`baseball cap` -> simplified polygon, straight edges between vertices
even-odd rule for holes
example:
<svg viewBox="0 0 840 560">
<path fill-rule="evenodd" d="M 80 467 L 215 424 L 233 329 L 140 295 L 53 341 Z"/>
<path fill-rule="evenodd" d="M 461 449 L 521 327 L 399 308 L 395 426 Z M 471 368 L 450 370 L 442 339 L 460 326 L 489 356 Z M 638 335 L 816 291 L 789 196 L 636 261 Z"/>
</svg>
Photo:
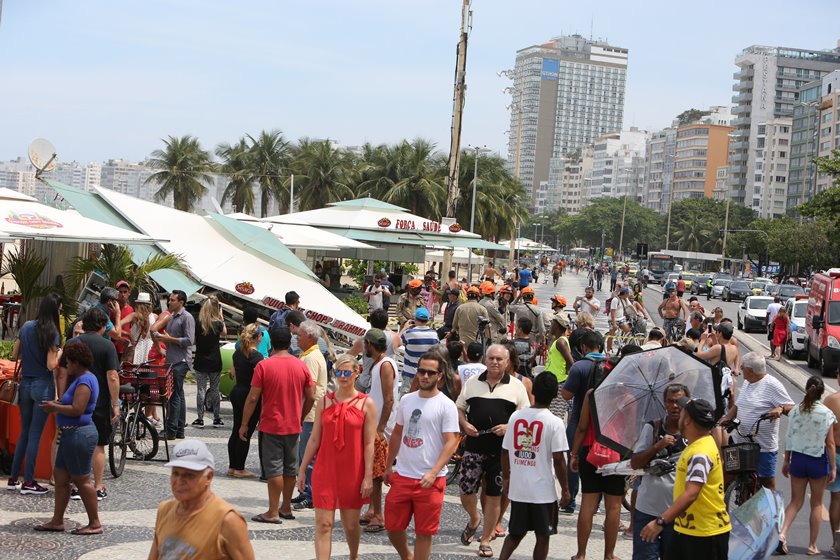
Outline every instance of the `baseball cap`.
<svg viewBox="0 0 840 560">
<path fill-rule="evenodd" d="M 125 280 L 120 280 L 120 281 L 116 283 L 115 287 L 118 289 L 123 286 L 130 288 L 130 284 Z"/>
<path fill-rule="evenodd" d="M 172 455 L 175 459 L 163 465 L 168 468 L 175 467 L 179 467 L 195 471 L 201 471 L 209 468 L 213 469 L 215 465 L 214 458 L 204 442 L 194 439 L 187 439 L 177 443 L 174 447 Z"/>
<path fill-rule="evenodd" d="M 455 288 L 457 289 L 452 289 L 449 291 L 449 295 L 451 296 L 453 295 L 457 297 L 460 297 L 460 289 L 459 289 Z"/>
<path fill-rule="evenodd" d="M 678 401 L 679 406 L 687 411 L 690 417 L 698 424 L 705 427 L 711 427 L 715 424 L 714 413 L 715 409 L 709 402 L 704 399 L 696 398 L 681 397 Z"/>
<path fill-rule="evenodd" d="M 381 329 L 371 328 L 364 336 L 364 340 L 372 343 L 378 346 L 385 345 L 387 341 L 385 333 Z"/>
<path fill-rule="evenodd" d="M 714 329 L 719 332 L 726 338 L 731 338 L 734 333 L 734 329 L 731 324 L 724 322 L 720 322 Z"/>
<path fill-rule="evenodd" d="M 553 316 L 552 320 L 558 323 L 560 327 L 566 329 L 570 326 L 570 322 L 567 316 L 563 314 L 557 314 Z"/>
<path fill-rule="evenodd" d="M 430 315 L 429 311 L 425 307 L 421 307 L 416 310 L 415 315 L 415 319 L 422 321 L 427 321 L 430 319 Z"/>
<path fill-rule="evenodd" d="M 625 294 L 625 293 L 629 294 L 630 293 L 630 289 L 627 287 L 622 287 L 620 291 L 621 294 Z"/>
</svg>

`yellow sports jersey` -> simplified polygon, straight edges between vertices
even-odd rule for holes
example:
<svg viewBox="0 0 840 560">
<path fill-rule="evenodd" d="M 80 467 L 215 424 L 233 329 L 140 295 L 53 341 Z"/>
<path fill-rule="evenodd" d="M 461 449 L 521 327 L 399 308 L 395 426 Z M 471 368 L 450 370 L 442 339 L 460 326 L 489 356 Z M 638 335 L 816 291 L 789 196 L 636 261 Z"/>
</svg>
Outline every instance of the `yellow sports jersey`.
<svg viewBox="0 0 840 560">
<path fill-rule="evenodd" d="M 695 441 L 683 450 L 676 466 L 676 477 L 673 496 L 675 501 L 684 491 L 687 482 L 704 482 L 702 489 L 696 500 L 674 522 L 674 530 L 687 535 L 702 537 L 713 536 L 728 532 L 731 528 L 729 516 L 725 506 L 723 469 L 717 445 L 712 437 L 707 435 Z"/>
</svg>

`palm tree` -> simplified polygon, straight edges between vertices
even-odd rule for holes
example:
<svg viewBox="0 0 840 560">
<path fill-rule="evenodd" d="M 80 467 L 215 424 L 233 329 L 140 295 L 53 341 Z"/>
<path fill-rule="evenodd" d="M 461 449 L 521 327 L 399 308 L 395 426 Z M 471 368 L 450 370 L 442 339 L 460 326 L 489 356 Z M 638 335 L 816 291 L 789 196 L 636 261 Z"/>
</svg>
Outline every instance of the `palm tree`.
<svg viewBox="0 0 840 560">
<path fill-rule="evenodd" d="M 138 265 L 134 264 L 130 250 L 126 246 L 108 244 L 103 246 L 101 253 L 93 257 L 76 257 L 71 263 L 67 276 L 69 280 L 79 286 L 92 272 L 96 272 L 103 276 L 107 285 L 114 286 L 119 280 L 126 280 L 133 287 L 140 291 L 155 292 L 155 285 L 149 274 L 159 270 L 175 270 L 186 274 L 188 271 L 182 257 L 176 254 L 167 254 L 157 253 Z"/>
<path fill-rule="evenodd" d="M 172 136 L 163 141 L 166 148 L 153 151 L 147 165 L 158 170 L 147 179 L 146 183 L 158 184 L 160 188 L 155 194 L 155 199 L 160 202 L 165 200 L 169 195 L 173 196 L 175 209 L 191 212 L 207 190 L 206 184 L 213 180 L 210 174 L 214 167 L 209 153 L 202 149 L 197 139 L 188 135 L 179 138 Z"/>
<path fill-rule="evenodd" d="M 694 214 L 686 220 L 677 225 L 675 238 L 681 250 L 692 252 L 698 252 L 710 246 L 714 246 L 714 230 L 708 219 L 704 217 Z"/>
<path fill-rule="evenodd" d="M 327 203 L 350 199 L 355 195 L 351 180 L 353 172 L 352 156 L 334 147 L 329 140 L 320 140 L 314 141 L 304 137 L 299 141 L 291 167 L 295 175 L 300 210 L 310 210 L 324 207 Z"/>
<path fill-rule="evenodd" d="M 435 143 L 421 139 L 416 139 L 411 142 L 404 141 L 397 145 L 384 149 L 378 153 L 374 169 L 368 182 L 372 187 L 380 191 L 381 200 L 407 208 L 413 213 L 432 218 L 443 215 L 447 191 L 446 186 L 447 171 L 445 158 L 440 154 L 435 152 Z"/>
<path fill-rule="evenodd" d="M 246 136 L 250 143 L 252 173 L 253 180 L 259 184 L 260 194 L 260 217 L 267 217 L 271 199 L 275 199 L 278 203 L 280 213 L 284 213 L 289 203 L 288 171 L 290 156 L 290 148 L 289 143 L 282 135 L 281 131 L 277 130 L 267 131 L 263 130 L 256 138 L 250 135 Z"/>
<path fill-rule="evenodd" d="M 50 287 L 38 283 L 46 266 L 47 260 L 25 244 L 4 256 L 2 269 L 0 269 L 0 277 L 11 276 L 17 285 L 21 295 L 21 312 L 19 316 L 19 324 L 23 324 L 23 318 L 32 317 L 37 308 L 34 305 L 35 301 L 51 292 Z"/>
<path fill-rule="evenodd" d="M 222 161 L 220 170 L 229 180 L 222 197 L 221 204 L 225 204 L 229 199 L 232 203 L 235 211 L 253 214 L 255 207 L 255 202 L 253 186 L 253 178 L 252 153 L 249 146 L 244 138 L 234 145 L 223 143 L 216 148 L 216 154 Z"/>
</svg>

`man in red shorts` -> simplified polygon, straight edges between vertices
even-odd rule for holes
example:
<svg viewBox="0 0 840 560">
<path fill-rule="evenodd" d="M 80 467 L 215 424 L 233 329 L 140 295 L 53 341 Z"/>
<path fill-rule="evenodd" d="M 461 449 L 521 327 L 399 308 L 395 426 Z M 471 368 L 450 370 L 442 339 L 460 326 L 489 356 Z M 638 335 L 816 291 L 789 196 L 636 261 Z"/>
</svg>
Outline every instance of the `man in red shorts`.
<svg viewBox="0 0 840 560">
<path fill-rule="evenodd" d="M 396 415 L 396 423 L 390 441 L 384 483 L 391 487 L 385 501 L 385 525 L 391 542 L 402 559 L 427 560 L 430 556 L 433 535 L 438 533 L 446 484 L 446 464 L 458 445 L 457 436 L 459 429 L 458 414 L 455 404 L 437 389 L 445 364 L 435 351 L 421 355 L 416 372 L 419 390 L 405 395 L 399 402 Z M 412 557 L 405 530 L 414 515 L 416 540 Z"/>
</svg>

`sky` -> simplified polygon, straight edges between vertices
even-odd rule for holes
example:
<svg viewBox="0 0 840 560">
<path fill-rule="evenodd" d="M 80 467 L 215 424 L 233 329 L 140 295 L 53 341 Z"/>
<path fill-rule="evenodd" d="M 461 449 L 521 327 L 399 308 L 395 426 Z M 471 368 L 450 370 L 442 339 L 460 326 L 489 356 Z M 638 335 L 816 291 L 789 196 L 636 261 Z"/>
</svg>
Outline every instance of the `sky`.
<svg viewBox="0 0 840 560">
<path fill-rule="evenodd" d="M 396 142 L 417 137 L 432 139 L 443 153 L 449 150 L 454 72 L 462 2 L 458 0 L 342 1 L 98 0 L 4 0 L 0 32 L 0 161 L 24 155 L 31 139 L 44 136 L 56 144 L 59 161 L 143 160 L 170 135 L 194 134 L 206 149 L 264 130 L 279 129 L 289 139 L 326 137 L 347 146 Z M 624 127 L 660 130 L 685 109 L 731 104 L 735 55 L 752 44 L 819 49 L 835 48 L 840 37 L 840 0 L 708 0 L 704 2 L 602 0 L 587 3 L 564 0 L 472 0 L 472 27 L 469 39 L 462 145 L 486 146 L 506 154 L 509 96 L 501 92 L 510 83 L 496 72 L 513 67 L 516 51 L 562 34 L 578 33 L 630 49 Z"/>
</svg>

